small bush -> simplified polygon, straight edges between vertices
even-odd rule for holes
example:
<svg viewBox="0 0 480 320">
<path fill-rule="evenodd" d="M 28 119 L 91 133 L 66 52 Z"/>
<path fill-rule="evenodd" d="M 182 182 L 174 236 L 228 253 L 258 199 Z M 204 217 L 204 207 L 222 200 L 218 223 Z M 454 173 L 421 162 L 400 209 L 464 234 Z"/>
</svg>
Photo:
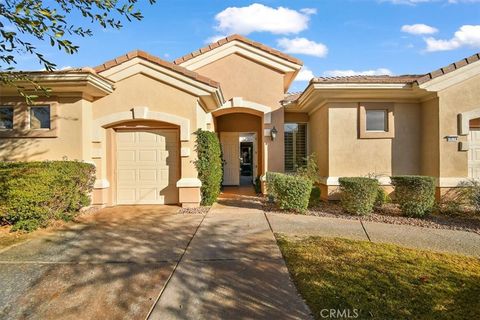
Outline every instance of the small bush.
<svg viewBox="0 0 480 320">
<path fill-rule="evenodd" d="M 311 191 L 309 201 L 309 207 L 314 207 L 319 205 L 321 201 L 321 191 L 319 187 L 318 186 L 314 186 Z"/>
<path fill-rule="evenodd" d="M 267 175 L 267 188 L 268 192 L 281 209 L 297 211 L 298 212 L 304 212 L 308 207 L 312 186 L 312 182 L 299 176 L 268 172 Z"/>
<path fill-rule="evenodd" d="M 313 153 L 306 157 L 306 165 L 298 168 L 296 171 L 296 175 L 309 180 L 315 185 L 319 182 L 319 172 L 318 165 L 316 159 L 316 155 L 317 154 Z"/>
<path fill-rule="evenodd" d="M 395 200 L 399 205 L 404 215 L 410 217 L 423 217 L 432 211 L 435 203 L 435 181 L 433 177 L 423 176 L 395 176 L 390 179 L 392 179 L 392 183 L 395 189 Z"/>
<path fill-rule="evenodd" d="M 379 187 L 376 179 L 361 177 L 343 177 L 339 179 L 341 194 L 341 203 L 344 210 L 350 214 L 366 215 L 371 213 L 378 195 L 378 191 Z"/>
<path fill-rule="evenodd" d="M 91 164 L 73 161 L 49 161 L 47 162 L 22 162 L 0 163 L 0 204 L 0 217 L 4 222 L 13 225 L 12 229 L 30 231 L 46 225 L 50 219 L 70 219 L 83 207 L 89 205 L 91 193 L 95 179 L 95 167 Z"/>
<path fill-rule="evenodd" d="M 384 189 L 380 186 L 379 185 L 377 192 L 377 194 L 374 205 L 376 208 L 380 208 L 381 207 L 388 202 L 388 196 Z"/>
<path fill-rule="evenodd" d="M 199 129 L 195 132 L 196 136 L 196 144 L 195 149 L 197 153 L 197 159 L 194 163 L 198 173 L 198 179 L 202 182 L 201 191 L 201 204 L 205 206 L 211 206 L 216 200 L 220 193 L 223 176 L 223 165 L 221 148 L 219 140 L 216 133 Z"/>
<path fill-rule="evenodd" d="M 260 176 L 257 176 L 255 179 L 254 187 L 255 191 L 256 194 L 260 194 L 261 192 L 261 181 Z"/>
</svg>

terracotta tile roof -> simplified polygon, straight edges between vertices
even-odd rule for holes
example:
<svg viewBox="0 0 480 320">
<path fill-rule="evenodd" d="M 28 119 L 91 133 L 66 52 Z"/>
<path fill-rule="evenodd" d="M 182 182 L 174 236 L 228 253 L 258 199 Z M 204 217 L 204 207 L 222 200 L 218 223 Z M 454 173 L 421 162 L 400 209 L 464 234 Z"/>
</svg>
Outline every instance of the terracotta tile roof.
<svg viewBox="0 0 480 320">
<path fill-rule="evenodd" d="M 397 76 L 381 75 L 375 76 L 357 75 L 354 76 L 330 77 L 320 77 L 314 78 L 309 82 L 314 83 L 364 83 L 393 84 L 407 84 L 412 83 L 424 75 L 401 75 Z"/>
<path fill-rule="evenodd" d="M 167 61 L 161 59 L 146 52 L 140 50 L 136 50 L 116 58 L 94 68 L 95 72 L 100 73 L 113 67 L 130 60 L 138 57 L 160 66 L 171 70 L 190 78 L 216 88 L 220 87 L 219 83 L 195 72 L 189 70 L 183 67 L 179 66 Z"/>
<path fill-rule="evenodd" d="M 284 98 L 281 102 L 283 103 L 287 103 L 292 102 L 297 100 L 303 92 L 290 92 L 286 94 Z"/>
<path fill-rule="evenodd" d="M 449 65 L 431 72 L 423 76 L 416 80 L 416 81 L 419 85 L 433 79 L 461 68 L 467 65 L 475 62 L 480 60 L 480 53 L 476 53 L 476 54 L 458 61 Z"/>
<path fill-rule="evenodd" d="M 247 44 L 281 58 L 291 62 L 299 65 L 303 65 L 302 61 L 296 58 L 286 54 L 282 52 L 269 47 L 261 43 L 253 41 L 243 36 L 235 34 L 222 39 L 210 44 L 200 49 L 190 53 L 173 61 L 173 63 L 177 65 L 187 61 L 204 53 L 208 52 L 225 44 L 236 40 Z"/>
</svg>

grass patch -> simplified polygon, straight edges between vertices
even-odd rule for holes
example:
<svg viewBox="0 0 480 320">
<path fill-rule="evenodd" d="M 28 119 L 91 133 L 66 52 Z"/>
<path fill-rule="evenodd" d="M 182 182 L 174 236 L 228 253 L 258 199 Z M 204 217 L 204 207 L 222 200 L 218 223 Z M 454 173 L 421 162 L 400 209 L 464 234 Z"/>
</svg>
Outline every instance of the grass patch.
<svg viewBox="0 0 480 320">
<path fill-rule="evenodd" d="M 316 319 L 325 319 L 323 309 L 350 310 L 351 315 L 356 308 L 359 314 L 358 319 L 477 319 L 480 308 L 480 260 L 475 258 L 410 249 L 392 245 L 349 240 L 314 237 L 299 239 L 279 237 L 278 241 L 290 272 L 299 291 L 307 302 Z"/>
</svg>

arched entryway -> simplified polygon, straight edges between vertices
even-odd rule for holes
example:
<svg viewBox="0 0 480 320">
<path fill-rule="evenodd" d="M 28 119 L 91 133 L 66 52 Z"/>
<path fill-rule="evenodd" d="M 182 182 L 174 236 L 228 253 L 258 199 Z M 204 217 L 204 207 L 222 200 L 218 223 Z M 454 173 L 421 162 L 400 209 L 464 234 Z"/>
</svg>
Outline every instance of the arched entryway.
<svg viewBox="0 0 480 320">
<path fill-rule="evenodd" d="M 224 162 L 224 175 L 223 184 L 227 186 L 252 185 L 255 181 L 257 177 L 264 174 L 264 166 L 263 161 L 264 156 L 263 139 L 264 123 L 263 113 L 245 108 L 231 108 L 220 110 L 214 113 L 214 122 L 215 130 L 218 134 L 221 143 Z"/>
</svg>

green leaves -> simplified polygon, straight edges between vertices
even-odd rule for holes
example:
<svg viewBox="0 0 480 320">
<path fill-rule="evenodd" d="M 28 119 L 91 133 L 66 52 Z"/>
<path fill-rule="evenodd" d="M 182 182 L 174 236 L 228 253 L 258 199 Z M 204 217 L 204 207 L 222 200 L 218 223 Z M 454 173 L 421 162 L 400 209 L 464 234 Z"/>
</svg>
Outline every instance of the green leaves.
<svg viewBox="0 0 480 320">
<path fill-rule="evenodd" d="M 378 181 L 375 179 L 363 177 L 341 177 L 339 181 L 341 193 L 341 203 L 344 210 L 350 214 L 363 215 L 367 215 L 372 212 L 378 195 Z"/>
<path fill-rule="evenodd" d="M 122 28 L 122 19 L 129 21 L 143 19 L 142 15 L 136 8 L 139 2 L 138 0 L 57 0 L 53 1 L 33 0 L 10 0 L 8 1 L 0 1 L 0 71 L 10 70 L 16 63 L 16 57 L 27 54 L 33 55 L 47 71 L 52 71 L 56 67 L 55 63 L 45 58 L 44 54 L 39 51 L 37 47 L 27 40 L 32 37 L 40 42 L 47 41 L 50 45 L 67 54 L 73 54 L 79 51 L 79 46 L 74 44 L 75 37 L 88 37 L 93 35 L 92 29 L 81 26 L 77 26 L 69 22 L 73 20 L 71 16 L 78 15 L 86 19 L 89 24 L 98 25 L 104 28 L 111 28 L 118 29 Z M 0 73 L 0 83 L 7 83 L 9 79 L 4 79 L 5 75 Z M 156 0 L 149 0 L 150 5 Z"/>
</svg>

